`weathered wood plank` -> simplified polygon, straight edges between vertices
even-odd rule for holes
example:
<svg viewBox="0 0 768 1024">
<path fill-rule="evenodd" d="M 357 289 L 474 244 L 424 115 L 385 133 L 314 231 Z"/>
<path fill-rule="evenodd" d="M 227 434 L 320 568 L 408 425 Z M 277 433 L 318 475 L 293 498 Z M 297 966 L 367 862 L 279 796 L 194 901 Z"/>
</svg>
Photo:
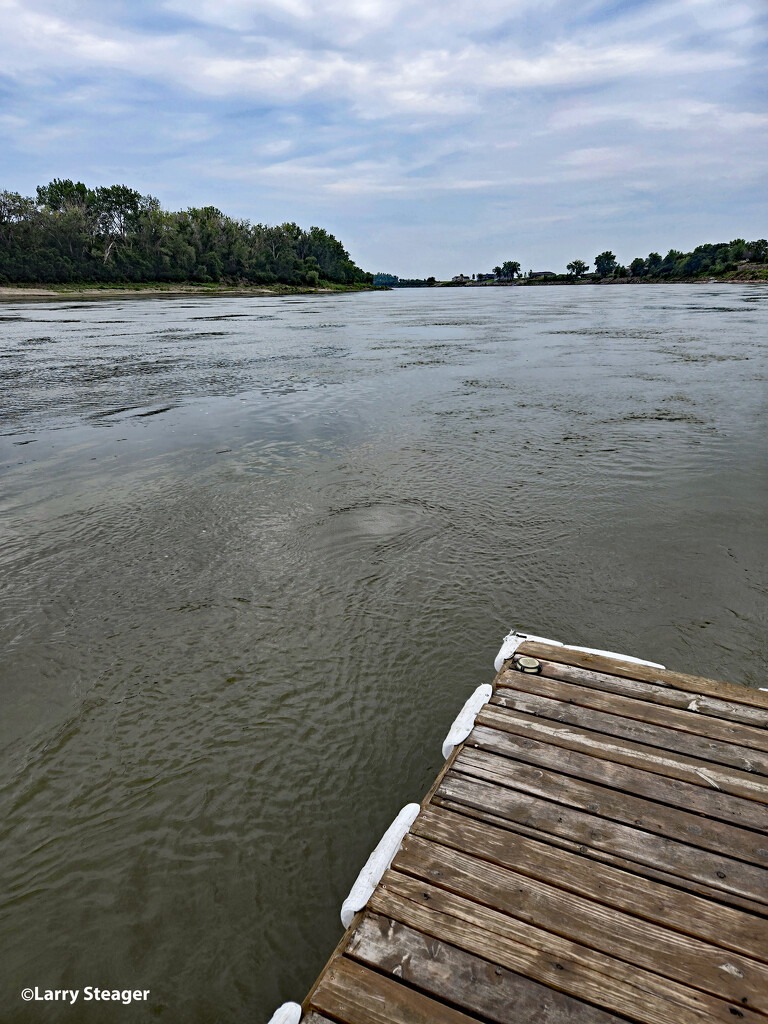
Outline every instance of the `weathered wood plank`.
<svg viewBox="0 0 768 1024">
<path fill-rule="evenodd" d="M 611 761 L 586 752 L 581 752 L 529 736 L 528 721 L 524 719 L 517 733 L 477 725 L 466 743 L 511 758 L 613 788 L 617 790 L 640 795 L 676 808 L 681 806 L 692 812 L 745 828 L 764 831 L 766 812 L 763 806 L 752 801 L 647 771 L 641 768 Z M 755 839 L 768 856 L 768 847 L 762 835 Z"/>
<path fill-rule="evenodd" d="M 432 884 L 389 870 L 370 900 L 370 910 L 390 917 L 549 986 L 642 1024 L 700 1024 L 717 1021 L 721 1024 L 734 1024 L 734 1016 L 744 1024 L 764 1024 L 766 1018 L 740 1003 L 736 1016 L 731 1011 L 734 1005 L 620 960 L 507 916 L 487 906 L 467 900 Z"/>
<path fill-rule="evenodd" d="M 541 659 L 542 675 L 551 678 L 574 683 L 602 691 L 630 697 L 660 706 L 693 711 L 701 720 L 705 728 L 712 719 L 722 720 L 731 725 L 743 725 L 749 728 L 750 734 L 765 732 L 768 740 L 768 710 L 761 709 L 719 699 L 702 694 L 626 678 L 566 664 Z M 516 678 L 521 673 L 507 668 L 501 678 L 505 678 L 509 672 Z M 692 702 L 696 708 L 691 709 Z"/>
<path fill-rule="evenodd" d="M 539 676 L 501 670 L 492 702 L 482 710 L 467 742 L 449 757 L 391 867 L 355 921 L 305 1002 L 306 1024 L 468 1024 L 472 1021 L 524 1024 L 716 1024 L 768 1024 L 768 745 L 768 696 L 736 686 L 531 642 L 519 650 L 543 661 Z"/>
<path fill-rule="evenodd" d="M 314 992 L 309 1009 L 315 1009 L 347 1024 L 477 1024 L 476 1018 L 467 1015 L 345 957 L 338 957 L 329 967 Z"/>
<path fill-rule="evenodd" d="M 592 862 L 606 864 L 637 875 L 711 900 L 718 905 L 726 905 L 763 917 L 766 911 L 766 905 L 729 892 L 717 890 L 699 881 L 681 877 L 647 864 L 642 864 L 606 850 L 574 841 L 564 836 L 551 833 L 542 833 L 539 829 L 460 802 L 435 795 L 432 804 L 481 823 L 486 823 L 501 829 L 540 841 L 585 858 Z"/>
<path fill-rule="evenodd" d="M 458 771 L 490 781 L 659 835 L 749 862 L 768 869 L 768 839 L 753 831 L 705 818 L 700 815 L 542 768 L 536 767 L 474 747 L 464 747 L 454 765 Z"/>
<path fill-rule="evenodd" d="M 625 661 L 535 642 L 525 642 L 518 650 L 517 654 L 525 654 L 538 658 L 634 679 L 698 694 L 703 694 L 717 698 L 751 706 L 768 711 L 768 693 L 735 684 L 679 673 L 666 669 L 662 670 Z"/>
<path fill-rule="evenodd" d="M 500 686 L 491 701 L 493 705 L 548 719 L 650 746 L 678 755 L 683 754 L 720 765 L 727 765 L 743 771 L 768 776 L 768 755 L 764 751 L 742 747 L 672 728 L 622 716 L 617 709 L 613 711 L 597 710 L 568 700 L 568 695 L 553 698 Z M 764 784 L 768 795 L 768 778 Z"/>
<path fill-rule="evenodd" d="M 410 834 L 393 861 L 393 869 L 431 883 L 467 899 L 483 903 L 526 923 L 560 935 L 608 955 L 612 954 L 667 978 L 730 1000 L 768 1013 L 768 966 L 736 953 L 724 954 L 723 950 L 701 940 L 673 931 L 512 870 Z"/>
<path fill-rule="evenodd" d="M 367 914 L 350 939 L 347 954 L 377 969 L 397 977 L 421 990 L 500 1024 L 518 1024 L 534 1020 L 541 1024 L 621 1024 L 621 1019 L 498 965 L 383 916 Z"/>
<path fill-rule="evenodd" d="M 587 847 L 603 849 L 640 864 L 647 864 L 683 878 L 695 879 L 715 889 L 736 894 L 761 903 L 766 901 L 766 871 L 752 865 L 645 832 L 558 804 L 478 779 L 466 776 L 454 770 L 445 776 L 437 793 L 440 797 L 489 812 L 499 817 L 521 822 L 542 832 L 566 837 Z"/>
<path fill-rule="evenodd" d="M 628 764 L 672 778 L 676 778 L 704 787 L 710 787 L 762 803 L 768 803 L 768 779 L 683 754 L 674 755 L 655 747 L 625 739 L 620 739 L 551 719 L 545 720 L 506 708 L 486 705 L 477 717 L 477 723 L 517 734 L 527 735 L 619 763 Z"/>
<path fill-rule="evenodd" d="M 583 857 L 484 823 L 477 822 L 437 806 L 424 808 L 412 828 L 412 833 L 428 840 L 491 862 L 656 923 L 756 960 L 768 961 L 768 920 L 738 911 L 615 867 L 596 863 Z"/>
<path fill-rule="evenodd" d="M 549 674 L 563 667 L 543 661 L 541 674 L 530 674 L 513 670 L 506 670 L 498 681 L 497 692 L 510 689 L 566 702 L 624 717 L 734 745 L 744 757 L 749 749 L 768 752 L 768 730 L 699 713 L 697 699 L 678 691 L 689 703 L 681 707 L 669 707 L 644 699 L 618 692 L 610 692 L 588 685 L 586 678 L 565 680 Z M 588 676 L 597 674 L 571 668 L 571 672 Z M 604 678 L 627 682 L 619 677 L 603 676 Z"/>
</svg>

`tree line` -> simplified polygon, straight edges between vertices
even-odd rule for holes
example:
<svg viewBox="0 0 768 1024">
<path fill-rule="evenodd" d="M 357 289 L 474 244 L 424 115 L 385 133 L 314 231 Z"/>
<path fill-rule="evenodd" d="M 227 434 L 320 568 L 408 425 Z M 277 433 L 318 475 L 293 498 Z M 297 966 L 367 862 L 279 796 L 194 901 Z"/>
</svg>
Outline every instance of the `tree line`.
<svg viewBox="0 0 768 1024">
<path fill-rule="evenodd" d="M 653 251 L 646 257 L 637 257 L 627 266 L 620 264 L 613 252 L 606 250 L 594 258 L 595 270 L 590 273 L 590 263 L 577 258 L 566 265 L 567 275 L 548 271 L 523 273 L 519 261 L 508 260 L 494 267 L 492 273 L 481 272 L 467 277 L 458 274 L 452 281 L 438 281 L 433 277 L 418 280 L 402 279 L 394 275 L 381 273 L 374 276 L 374 284 L 392 287 L 422 287 L 452 285 L 523 282 L 547 282 L 565 283 L 583 280 L 629 279 L 659 282 L 722 276 L 738 271 L 744 271 L 759 279 L 768 278 L 768 241 L 761 239 L 750 241 L 738 238 L 728 242 L 703 244 L 688 253 L 671 248 L 665 257 Z"/>
<path fill-rule="evenodd" d="M 672 249 L 663 258 L 658 252 L 652 252 L 646 257 L 636 257 L 627 267 L 619 264 L 613 252 L 606 250 L 595 258 L 595 270 L 599 277 L 623 277 L 673 280 L 708 275 L 717 275 L 737 270 L 741 263 L 765 264 L 768 260 L 768 241 L 761 239 L 749 242 L 740 237 L 729 242 L 711 243 L 698 246 L 690 253 Z M 566 267 L 575 277 L 582 276 L 589 269 L 579 261 L 575 261 Z"/>
<path fill-rule="evenodd" d="M 740 238 L 728 242 L 704 244 L 687 253 L 671 248 L 665 257 L 653 251 L 646 257 L 637 257 L 627 266 L 620 264 L 613 252 L 606 250 L 594 258 L 595 270 L 590 274 L 590 264 L 580 259 L 567 263 L 567 278 L 577 281 L 586 277 L 647 279 L 656 281 L 679 280 L 712 275 L 716 276 L 738 270 L 741 264 L 768 264 L 768 241 L 761 239 L 750 242 Z M 519 278 L 547 277 L 565 279 L 566 275 L 545 272 L 541 274 L 531 271 L 527 275 L 521 272 L 521 264 L 516 261 L 507 261 L 493 268 L 493 274 L 476 274 L 476 280 L 483 281 L 493 277 L 498 281 L 509 281 Z"/>
<path fill-rule="evenodd" d="M 566 268 L 568 278 L 578 280 L 587 276 L 601 278 L 628 278 L 658 280 L 679 280 L 711 275 L 716 276 L 738 270 L 741 264 L 768 264 L 768 241 L 761 239 L 749 242 L 740 238 L 728 242 L 699 245 L 691 253 L 672 249 L 663 257 L 654 251 L 646 257 L 637 257 L 627 266 L 620 264 L 613 252 L 606 250 L 594 258 L 595 270 L 590 274 L 590 264 L 580 259 L 569 262 Z M 519 261 L 506 261 L 503 265 L 492 268 L 494 276 L 498 281 L 540 276 L 532 271 L 527 275 L 521 273 Z M 563 278 L 567 275 L 547 274 L 543 276 Z M 476 279 L 483 280 L 491 275 L 478 274 Z"/>
<path fill-rule="evenodd" d="M 123 185 L 92 188 L 71 180 L 55 179 L 47 185 L 37 187 L 35 198 L 0 190 L 0 284 L 35 283 L 178 282 L 305 285 L 313 287 L 326 282 L 341 285 L 370 284 L 373 276 L 357 267 L 340 241 L 319 226 L 303 229 L 293 222 L 272 226 L 229 217 L 213 206 L 176 211 L 164 211 L 157 199 Z"/>
</svg>

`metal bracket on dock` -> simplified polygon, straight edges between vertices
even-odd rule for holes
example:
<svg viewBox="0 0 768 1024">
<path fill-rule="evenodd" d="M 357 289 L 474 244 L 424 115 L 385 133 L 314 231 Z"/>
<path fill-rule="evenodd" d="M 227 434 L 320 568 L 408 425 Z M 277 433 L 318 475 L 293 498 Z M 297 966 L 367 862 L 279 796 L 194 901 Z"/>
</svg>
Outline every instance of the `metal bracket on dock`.
<svg viewBox="0 0 768 1024">
<path fill-rule="evenodd" d="M 503 640 L 502 645 L 495 659 L 494 664 L 495 670 L 499 672 L 503 666 L 503 663 L 514 655 L 518 647 L 527 641 L 531 641 L 548 644 L 554 646 L 564 646 L 560 641 L 544 638 L 536 635 L 523 633 L 513 629 L 510 633 L 505 636 Z"/>
<path fill-rule="evenodd" d="M 493 691 L 490 684 L 481 684 L 467 700 L 451 726 L 442 746 L 443 757 L 447 759 L 455 748 L 468 737 L 474 726 L 475 720 L 481 708 L 490 700 Z"/>
<path fill-rule="evenodd" d="M 341 908 L 341 920 L 344 927 L 348 928 L 357 912 L 364 908 L 384 872 L 390 867 L 404 837 L 420 811 L 420 805 L 416 803 L 408 803 L 400 812 L 384 834 L 364 865 Z"/>
<path fill-rule="evenodd" d="M 614 652 L 567 644 L 535 635 L 512 630 L 505 638 L 494 662 L 496 672 L 500 672 L 505 661 L 513 656 L 516 651 L 524 642 L 529 641 L 546 644 L 574 651 L 622 660 L 628 662 L 664 670 L 665 665 Z"/>
<path fill-rule="evenodd" d="M 269 1020 L 268 1024 L 299 1024 L 302 1014 L 302 1008 L 300 1004 L 293 1002 L 286 1002 L 277 1009 Z"/>
</svg>

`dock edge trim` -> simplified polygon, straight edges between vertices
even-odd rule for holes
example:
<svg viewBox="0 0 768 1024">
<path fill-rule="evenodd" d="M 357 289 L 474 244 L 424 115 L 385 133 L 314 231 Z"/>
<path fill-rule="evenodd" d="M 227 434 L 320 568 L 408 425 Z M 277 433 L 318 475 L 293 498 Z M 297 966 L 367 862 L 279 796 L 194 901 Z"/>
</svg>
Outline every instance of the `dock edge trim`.
<svg viewBox="0 0 768 1024">
<path fill-rule="evenodd" d="M 491 684 L 480 684 L 465 703 L 452 724 L 442 746 L 442 755 L 446 759 L 450 756 L 456 746 L 463 742 L 470 734 L 474 726 L 477 715 L 481 709 L 492 698 L 493 690 Z"/>
<path fill-rule="evenodd" d="M 364 908 L 385 871 L 389 868 L 404 838 L 420 811 L 420 803 L 410 803 L 404 806 L 386 831 L 361 870 L 341 908 L 341 921 L 345 929 L 349 927 L 356 913 Z"/>
<path fill-rule="evenodd" d="M 295 1002 L 286 1002 L 277 1008 L 268 1022 L 268 1024 L 299 1024 L 302 1016 L 302 1009 L 301 1005 Z"/>
<path fill-rule="evenodd" d="M 615 652 L 568 644 L 536 635 L 524 633 L 513 629 L 504 638 L 500 649 L 494 661 L 494 667 L 497 672 L 501 670 L 505 661 L 513 656 L 519 647 L 524 643 L 528 641 L 541 643 L 583 653 L 612 658 L 663 670 L 667 667 L 662 664 Z"/>
</svg>

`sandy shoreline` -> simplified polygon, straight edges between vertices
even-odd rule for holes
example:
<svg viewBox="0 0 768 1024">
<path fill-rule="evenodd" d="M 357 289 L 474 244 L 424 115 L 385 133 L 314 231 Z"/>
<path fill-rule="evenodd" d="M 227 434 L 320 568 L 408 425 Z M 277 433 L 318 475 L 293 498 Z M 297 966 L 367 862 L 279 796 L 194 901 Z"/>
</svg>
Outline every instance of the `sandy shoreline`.
<svg viewBox="0 0 768 1024">
<path fill-rule="evenodd" d="M 303 294 L 331 294 L 375 290 L 370 287 L 310 288 L 286 286 L 223 287 L 189 286 L 180 285 L 175 287 L 104 287 L 58 288 L 39 286 L 0 286 L 0 300 L 47 299 L 75 299 L 163 297 L 275 296 Z"/>
<path fill-rule="evenodd" d="M 182 285 L 166 287 L 154 286 L 136 286 L 114 287 L 85 286 L 81 288 L 32 286 L 7 286 L 0 286 L 0 301 L 59 299 L 79 300 L 156 297 L 230 297 L 340 294 L 364 291 L 388 291 L 394 289 L 384 286 L 355 286 L 331 288 L 312 288 L 286 285 L 245 287 L 229 286 Z M 442 281 L 435 287 L 548 287 L 630 284 L 634 285 L 666 283 L 678 285 L 768 283 L 767 279 L 743 276 L 670 281 L 666 282 L 636 280 L 572 281 L 549 281 L 545 280 L 484 283 L 480 284 L 474 282 L 458 285 Z"/>
</svg>

